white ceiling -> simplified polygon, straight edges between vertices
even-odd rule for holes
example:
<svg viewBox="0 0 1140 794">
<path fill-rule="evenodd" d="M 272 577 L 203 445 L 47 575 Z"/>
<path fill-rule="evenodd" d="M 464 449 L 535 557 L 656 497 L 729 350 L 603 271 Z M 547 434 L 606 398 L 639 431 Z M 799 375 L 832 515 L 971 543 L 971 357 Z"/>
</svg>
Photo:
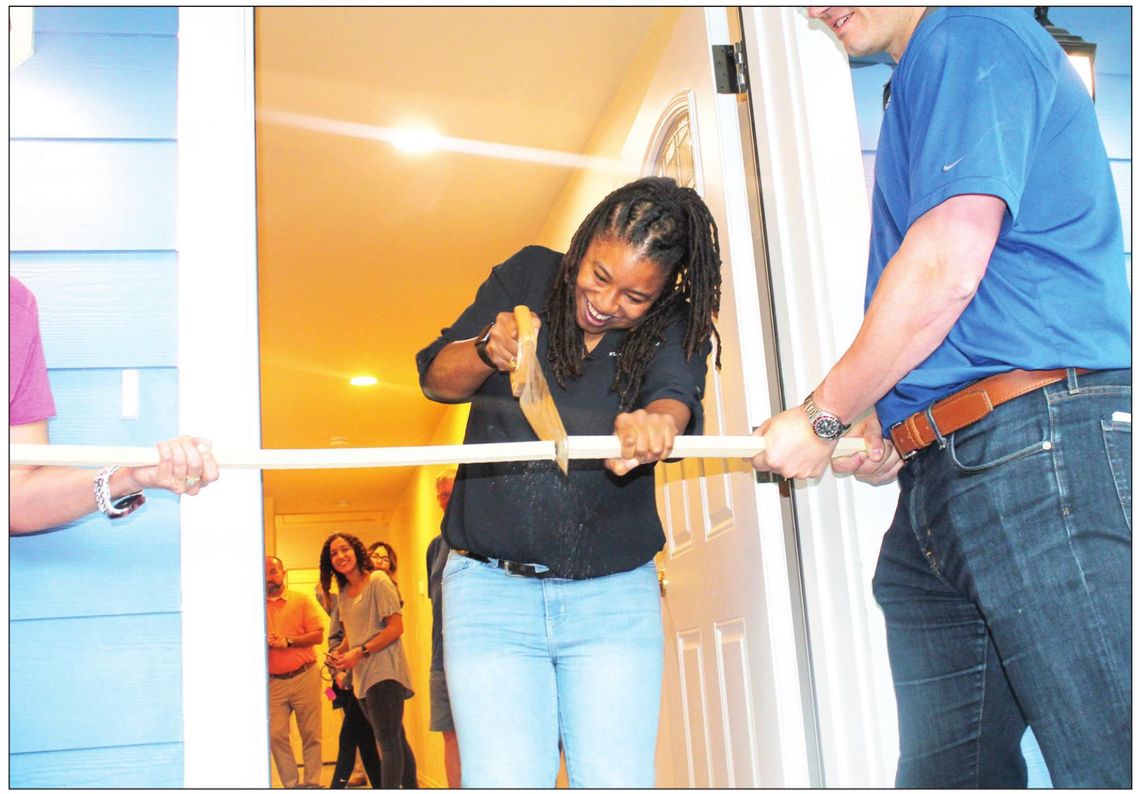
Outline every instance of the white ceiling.
<svg viewBox="0 0 1140 794">
<path fill-rule="evenodd" d="M 256 56 L 260 321 L 263 448 L 328 447 L 335 436 L 351 447 L 427 444 L 444 408 L 421 396 L 413 356 L 465 307 L 491 267 L 534 239 L 571 172 L 566 167 L 452 152 L 408 155 L 381 141 L 310 128 L 337 122 L 384 130 L 419 122 L 455 138 L 566 152 L 580 152 L 663 9 L 641 8 L 261 8 L 256 11 Z M 265 491 L 279 513 L 379 510 L 389 515 L 407 485 L 408 469 L 265 472 Z M 381 385 L 362 389 L 347 384 L 352 374 L 375 373 Z M 307 127 L 281 121 L 284 113 L 307 119 Z"/>
</svg>

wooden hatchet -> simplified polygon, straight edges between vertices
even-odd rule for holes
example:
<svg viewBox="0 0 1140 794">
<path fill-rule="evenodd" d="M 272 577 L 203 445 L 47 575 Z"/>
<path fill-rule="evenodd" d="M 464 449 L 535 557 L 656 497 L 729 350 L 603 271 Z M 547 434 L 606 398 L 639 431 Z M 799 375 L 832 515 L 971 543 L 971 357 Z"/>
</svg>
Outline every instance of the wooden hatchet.
<svg viewBox="0 0 1140 794">
<path fill-rule="evenodd" d="M 512 392 L 518 399 L 525 417 L 540 440 L 555 442 L 555 462 L 564 474 L 568 475 L 569 454 L 566 431 L 559 414 L 537 357 L 537 333 L 534 327 L 529 307 L 521 305 L 515 307 L 514 312 L 518 333 L 517 367 L 510 373 Z"/>
</svg>

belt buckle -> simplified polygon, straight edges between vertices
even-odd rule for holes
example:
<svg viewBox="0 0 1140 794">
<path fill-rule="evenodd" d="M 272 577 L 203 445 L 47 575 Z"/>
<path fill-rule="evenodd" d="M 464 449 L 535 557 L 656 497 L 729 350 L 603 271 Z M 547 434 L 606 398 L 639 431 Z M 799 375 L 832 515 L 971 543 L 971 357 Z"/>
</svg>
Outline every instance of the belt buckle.
<svg viewBox="0 0 1140 794">
<path fill-rule="evenodd" d="M 528 575 L 523 564 L 507 560 L 500 560 L 502 568 L 507 575 L 526 578 Z"/>
<path fill-rule="evenodd" d="M 895 429 L 905 424 L 906 419 L 904 419 L 892 425 L 888 430 L 888 434 L 895 445 L 897 452 L 898 448 L 897 442 L 895 442 L 894 433 Z M 914 457 L 922 448 L 917 446 L 905 454 L 900 453 L 901 460 L 905 461 Z"/>
</svg>

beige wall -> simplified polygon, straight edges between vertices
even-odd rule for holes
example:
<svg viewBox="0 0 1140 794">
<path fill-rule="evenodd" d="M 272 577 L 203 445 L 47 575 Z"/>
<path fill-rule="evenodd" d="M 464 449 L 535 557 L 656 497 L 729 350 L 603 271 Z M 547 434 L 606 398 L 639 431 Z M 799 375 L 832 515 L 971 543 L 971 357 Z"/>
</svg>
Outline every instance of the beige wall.
<svg viewBox="0 0 1140 794">
<path fill-rule="evenodd" d="M 425 560 L 427 546 L 438 533 L 442 514 L 436 499 L 435 480 L 448 466 L 417 467 L 409 478 L 405 498 L 395 510 L 384 539 L 396 549 L 398 560 L 397 577 L 405 603 L 403 612 L 405 629 L 404 642 L 416 695 L 405 703 L 405 729 L 416 759 L 421 785 L 432 787 L 446 787 L 441 734 L 429 731 L 430 709 L 429 676 L 431 648 L 432 610 L 427 594 L 427 575 Z M 467 403 L 449 407 L 430 439 L 432 445 L 457 444 L 462 442 L 469 411 Z"/>
<path fill-rule="evenodd" d="M 607 158 L 621 163 L 620 169 L 613 171 L 576 171 L 568 178 L 566 186 L 553 206 L 535 242 L 565 252 L 576 229 L 588 212 L 609 192 L 640 176 L 641 160 L 621 160 L 624 147 L 650 82 L 681 13 L 678 7 L 660 12 L 638 56 L 632 63 L 592 135 L 583 154 Z"/>
</svg>

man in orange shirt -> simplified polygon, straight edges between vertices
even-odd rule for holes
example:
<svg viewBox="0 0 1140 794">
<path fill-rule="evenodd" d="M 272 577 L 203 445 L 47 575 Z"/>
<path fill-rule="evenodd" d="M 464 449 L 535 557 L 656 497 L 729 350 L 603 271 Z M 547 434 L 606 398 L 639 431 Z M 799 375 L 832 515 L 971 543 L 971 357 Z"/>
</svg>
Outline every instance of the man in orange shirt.
<svg viewBox="0 0 1140 794">
<path fill-rule="evenodd" d="M 285 588 L 286 569 L 280 559 L 269 555 L 265 560 L 268 650 L 270 739 L 271 753 L 283 785 L 287 788 L 298 787 L 298 769 L 291 745 L 289 725 L 290 713 L 295 712 L 302 743 L 304 770 L 304 788 L 320 788 L 321 756 L 321 683 L 314 646 L 322 642 L 324 630 L 314 598 Z"/>
</svg>

